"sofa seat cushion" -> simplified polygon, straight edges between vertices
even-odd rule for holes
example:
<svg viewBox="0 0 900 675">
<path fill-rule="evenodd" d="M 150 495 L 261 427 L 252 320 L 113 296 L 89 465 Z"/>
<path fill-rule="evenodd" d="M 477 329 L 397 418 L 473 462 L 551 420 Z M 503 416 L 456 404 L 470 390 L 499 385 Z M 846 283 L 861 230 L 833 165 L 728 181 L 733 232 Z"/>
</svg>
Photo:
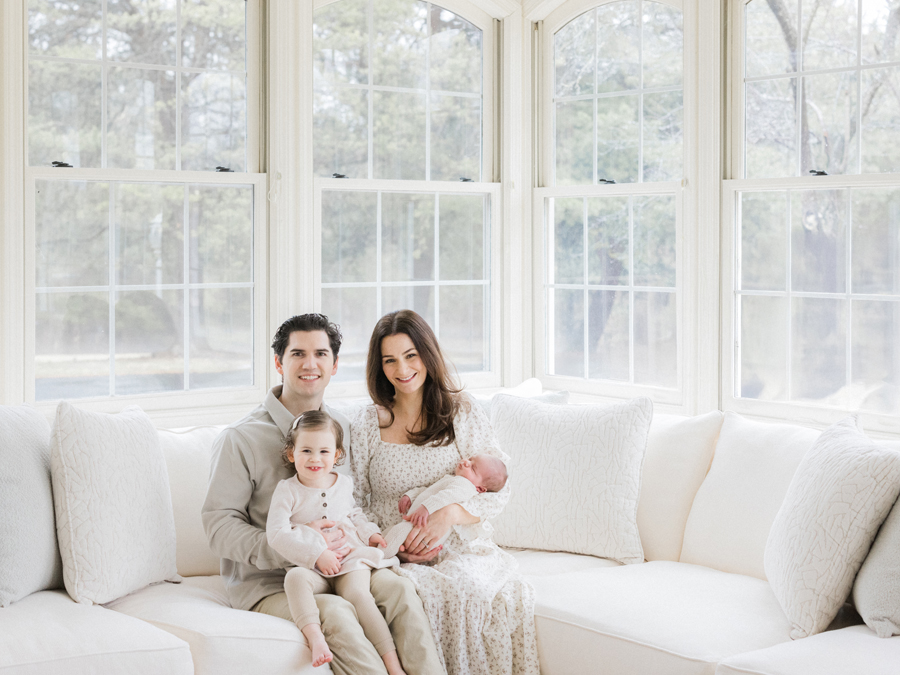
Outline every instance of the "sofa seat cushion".
<svg viewBox="0 0 900 675">
<path fill-rule="evenodd" d="M 858 673 L 868 675 L 896 675 L 900 670 L 900 636 L 882 639 L 863 624 L 824 633 L 731 657 L 722 661 L 714 675 L 846 675 L 850 673 Z"/>
<path fill-rule="evenodd" d="M 542 675 L 585 672 L 614 675 L 665 673 L 669 675 L 713 675 L 718 662 L 736 654 L 766 648 L 789 640 L 790 626 L 768 584 L 762 580 L 683 563 L 659 561 L 637 565 L 589 569 L 562 575 L 528 575 L 536 591 L 536 631 Z"/>
<path fill-rule="evenodd" d="M 180 638 L 189 644 L 194 658 L 194 672 L 198 675 L 245 675 L 249 673 L 264 673 L 268 675 L 315 673 L 320 675 L 331 671 L 327 665 L 314 670 L 311 665 L 311 654 L 303 636 L 294 624 L 277 617 L 232 608 L 228 601 L 224 584 L 220 576 L 186 578 L 181 584 L 161 584 L 146 588 L 109 604 L 109 608 L 147 622 Z"/>
<path fill-rule="evenodd" d="M 0 611 L 0 675 L 105 675 L 120 675 L 124 673 L 131 675 L 189 675 L 194 672 L 189 646 L 182 640 L 149 624 L 99 606 L 88 606 L 76 603 L 63 590 L 37 592 Z"/>
</svg>

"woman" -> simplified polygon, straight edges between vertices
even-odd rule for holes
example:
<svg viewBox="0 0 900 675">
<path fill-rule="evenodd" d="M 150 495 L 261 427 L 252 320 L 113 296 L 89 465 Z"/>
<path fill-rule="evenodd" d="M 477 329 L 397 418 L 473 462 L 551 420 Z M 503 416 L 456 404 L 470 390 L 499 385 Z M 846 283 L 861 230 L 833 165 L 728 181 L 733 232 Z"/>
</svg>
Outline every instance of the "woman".
<svg viewBox="0 0 900 675">
<path fill-rule="evenodd" d="M 481 453 L 497 456 L 508 463 L 508 458 L 500 449 L 486 417 L 477 405 L 453 386 L 434 333 L 421 317 L 408 309 L 382 316 L 372 333 L 367 362 L 367 385 L 375 405 L 365 408 L 352 424 L 352 462 L 357 502 L 362 505 L 368 516 L 386 530 L 401 520 L 398 503 L 404 493 L 415 487 L 428 486 L 452 472 L 462 459 Z M 400 558 L 409 564 L 434 561 L 434 565 L 404 564 L 400 572 L 414 581 L 427 613 L 449 675 L 539 674 L 533 619 L 534 591 L 516 572 L 516 560 L 489 540 L 491 529 L 486 522 L 479 528 L 454 526 L 474 525 L 498 514 L 509 499 L 509 484 L 500 491 L 481 493 L 462 504 L 453 504 L 431 514 L 424 528 L 413 528 L 406 540 Z M 430 546 L 453 528 L 443 547 Z M 482 535 L 473 538 L 473 529 Z"/>
</svg>

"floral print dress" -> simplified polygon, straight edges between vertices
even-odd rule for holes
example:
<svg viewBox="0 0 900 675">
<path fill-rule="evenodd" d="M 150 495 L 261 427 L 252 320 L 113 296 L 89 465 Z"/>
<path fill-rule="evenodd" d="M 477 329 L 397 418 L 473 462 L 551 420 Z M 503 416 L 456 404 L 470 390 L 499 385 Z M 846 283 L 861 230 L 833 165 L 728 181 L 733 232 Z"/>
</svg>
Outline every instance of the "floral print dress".
<svg viewBox="0 0 900 675">
<path fill-rule="evenodd" d="M 462 504 L 469 513 L 483 519 L 481 527 L 454 527 L 437 559 L 431 564 L 403 564 L 399 572 L 413 581 L 421 598 L 448 675 L 539 675 L 534 626 L 534 590 L 518 573 L 515 559 L 490 541 L 491 525 L 483 521 L 499 514 L 509 499 L 509 482 L 500 492 L 479 494 Z M 400 497 L 412 488 L 430 485 L 452 472 L 460 460 L 478 454 L 493 454 L 508 463 L 509 457 L 500 449 L 484 411 L 463 395 L 454 424 L 456 438 L 453 444 L 439 447 L 389 443 L 381 440 L 376 407 L 368 405 L 351 424 L 351 457 L 356 499 L 368 517 L 385 531 L 402 519 L 397 506 Z"/>
</svg>

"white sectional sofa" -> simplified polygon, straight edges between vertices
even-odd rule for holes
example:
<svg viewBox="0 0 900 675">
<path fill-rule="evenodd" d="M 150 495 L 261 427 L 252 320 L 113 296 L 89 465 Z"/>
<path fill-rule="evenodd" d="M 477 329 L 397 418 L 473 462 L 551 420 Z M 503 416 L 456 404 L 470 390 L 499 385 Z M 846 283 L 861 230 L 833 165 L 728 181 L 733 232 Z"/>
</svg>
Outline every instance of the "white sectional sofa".
<svg viewBox="0 0 900 675">
<path fill-rule="evenodd" d="M 900 637 L 877 638 L 849 608 L 828 632 L 792 642 L 790 625 L 766 579 L 762 561 L 766 537 L 798 463 L 820 432 L 798 426 L 765 424 L 714 412 L 694 417 L 654 416 L 644 461 L 638 522 L 646 563 L 626 565 L 591 556 L 533 550 L 514 550 L 522 572 L 536 588 L 536 623 L 542 675 L 592 673 L 615 675 L 897 675 L 900 671 Z M 215 556 L 208 550 L 199 512 L 205 494 L 212 443 L 220 427 L 157 431 L 166 462 L 175 521 L 177 568 L 183 582 L 154 584 L 101 606 L 76 604 L 63 589 L 41 590 L 0 609 L 0 675 L 58 673 L 212 675 L 263 673 L 270 675 L 328 672 L 328 667 L 312 669 L 305 640 L 293 624 L 273 617 L 232 609 L 228 604 Z M 4 452 L 0 480 L 14 474 L 15 452 Z"/>
</svg>

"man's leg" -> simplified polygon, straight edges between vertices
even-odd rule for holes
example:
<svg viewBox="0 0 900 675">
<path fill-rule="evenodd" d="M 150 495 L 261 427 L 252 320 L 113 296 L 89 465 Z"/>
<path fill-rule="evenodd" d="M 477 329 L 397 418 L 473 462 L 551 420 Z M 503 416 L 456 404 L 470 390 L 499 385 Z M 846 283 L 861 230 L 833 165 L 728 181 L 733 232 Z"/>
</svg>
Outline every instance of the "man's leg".
<svg viewBox="0 0 900 675">
<path fill-rule="evenodd" d="M 383 661 L 365 635 L 351 604 L 338 596 L 331 594 L 315 595 L 323 631 L 334 658 L 329 665 L 336 675 L 387 675 Z M 282 618 L 293 623 L 286 594 L 282 592 L 265 598 L 255 605 L 251 610 Z"/>
<path fill-rule="evenodd" d="M 380 569 L 372 572 L 370 586 L 377 605 L 384 615 L 390 627 L 404 670 L 411 675 L 444 675 L 429 622 L 414 585 L 411 581 L 398 575 L 389 569 Z"/>
</svg>

